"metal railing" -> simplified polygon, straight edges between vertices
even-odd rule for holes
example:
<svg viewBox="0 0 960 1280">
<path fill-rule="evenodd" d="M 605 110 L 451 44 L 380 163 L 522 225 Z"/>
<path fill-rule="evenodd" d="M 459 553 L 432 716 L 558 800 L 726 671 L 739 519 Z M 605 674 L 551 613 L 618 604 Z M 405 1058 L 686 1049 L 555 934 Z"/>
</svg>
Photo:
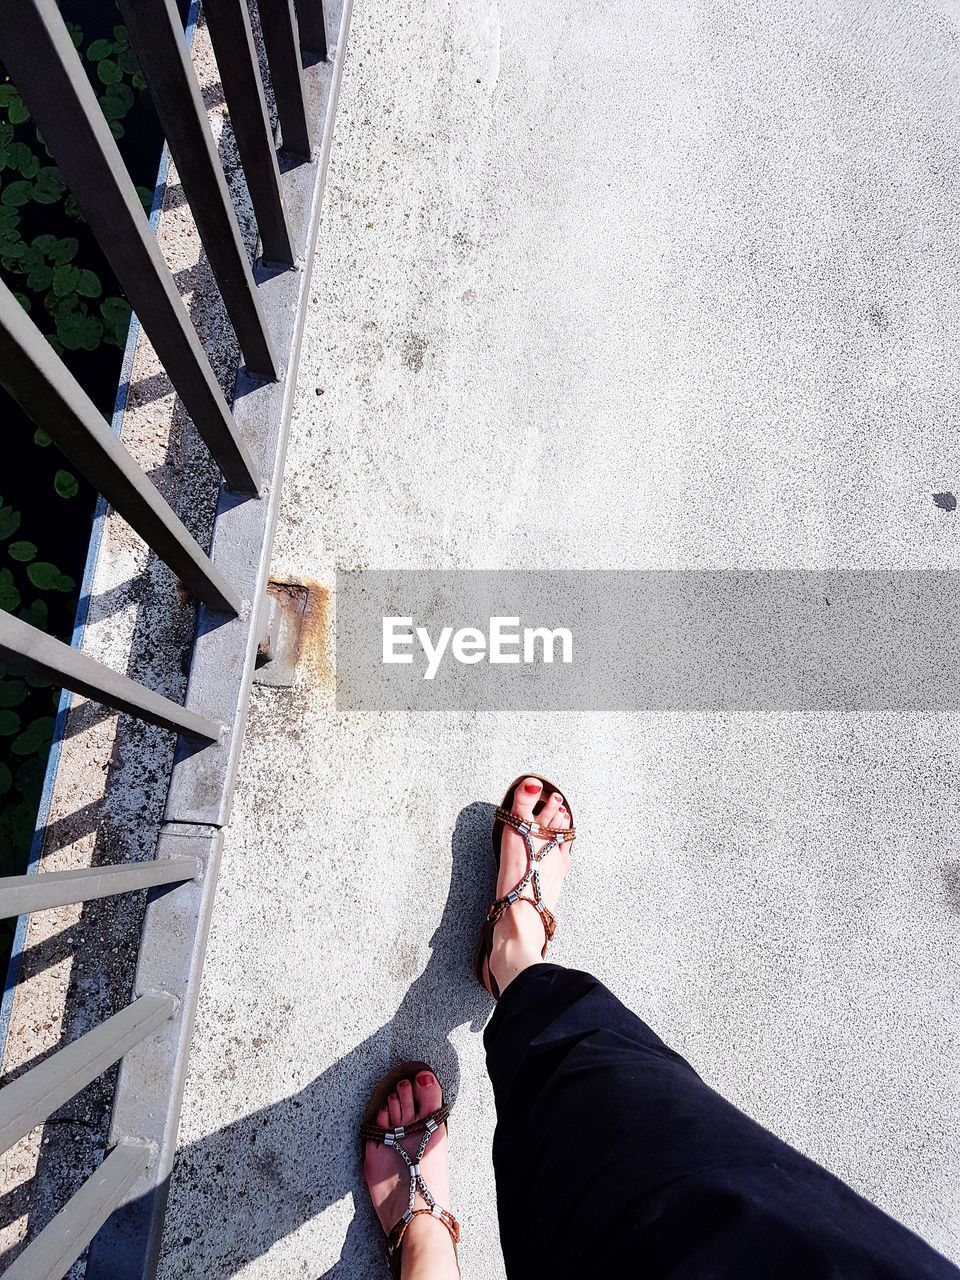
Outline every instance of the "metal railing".
<svg viewBox="0 0 960 1280">
<path fill-rule="evenodd" d="M 54 0 L 7 0 L 0 24 L 0 55 L 175 389 L 222 474 L 210 553 L 205 553 L 138 465 L 7 287 L 0 283 L 0 383 L 200 602 L 185 702 L 182 706 L 6 613 L 0 612 L 0 662 L 179 734 L 155 861 L 0 879 L 0 914 L 7 917 L 139 890 L 149 890 L 131 1004 L 0 1089 L 0 1148 L 6 1150 L 113 1065 L 120 1063 L 106 1157 L 102 1164 L 5 1272 L 9 1280 L 60 1278 L 89 1246 L 86 1274 L 93 1280 L 154 1275 L 224 825 L 228 819 L 260 628 L 315 239 L 351 0 L 259 0 L 260 27 L 279 123 L 282 166 L 278 162 L 247 0 L 204 0 L 203 9 L 256 221 L 261 253 L 254 265 L 248 259 L 174 0 L 117 0 L 243 357 L 230 408 L 186 310 Z"/>
</svg>

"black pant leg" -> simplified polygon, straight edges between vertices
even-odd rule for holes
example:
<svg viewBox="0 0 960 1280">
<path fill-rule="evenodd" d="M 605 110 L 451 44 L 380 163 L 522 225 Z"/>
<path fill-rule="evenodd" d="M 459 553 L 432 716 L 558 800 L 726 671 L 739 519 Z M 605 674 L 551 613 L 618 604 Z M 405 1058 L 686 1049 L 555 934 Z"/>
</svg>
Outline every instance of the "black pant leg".
<svg viewBox="0 0 960 1280">
<path fill-rule="evenodd" d="M 960 1272 L 912 1233 L 733 1107 L 706 1085 L 693 1069 L 591 975 L 544 963 L 525 971 L 507 988 L 486 1030 L 485 1043 L 498 1116 L 493 1150 L 502 1246 L 509 1280 L 620 1275 L 675 1280 L 801 1280 L 960 1280 Z"/>
</svg>

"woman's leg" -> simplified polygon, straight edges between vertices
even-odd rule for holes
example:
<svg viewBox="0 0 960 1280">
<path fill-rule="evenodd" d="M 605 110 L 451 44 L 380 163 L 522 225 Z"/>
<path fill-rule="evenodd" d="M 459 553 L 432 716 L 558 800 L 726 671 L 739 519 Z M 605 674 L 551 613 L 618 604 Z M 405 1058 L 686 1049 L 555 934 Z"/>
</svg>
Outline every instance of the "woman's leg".
<svg viewBox="0 0 960 1280">
<path fill-rule="evenodd" d="M 598 981 L 587 974 L 540 962 L 544 931 L 533 908 L 520 903 L 505 913 L 498 925 L 490 965 L 503 993 L 484 1036 L 498 1114 L 494 1151 L 501 1238 L 509 1280 L 630 1275 L 677 1280 L 827 1280 L 960 1280 L 960 1272 L 912 1233 L 727 1103 Z M 523 875 L 527 856 L 514 848 L 510 829 L 505 832 L 498 897 Z M 554 907 L 566 867 L 559 859 L 543 886 L 547 906 Z"/>
</svg>

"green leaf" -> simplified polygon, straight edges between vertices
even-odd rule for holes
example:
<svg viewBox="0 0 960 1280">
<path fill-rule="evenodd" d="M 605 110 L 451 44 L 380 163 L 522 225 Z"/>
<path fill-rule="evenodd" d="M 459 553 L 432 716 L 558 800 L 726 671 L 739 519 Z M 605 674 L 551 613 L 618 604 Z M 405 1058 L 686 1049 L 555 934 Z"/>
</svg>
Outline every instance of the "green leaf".
<svg viewBox="0 0 960 1280">
<path fill-rule="evenodd" d="M 122 47 L 126 47 L 129 43 L 129 38 L 127 28 L 123 25 L 118 25 L 113 27 L 113 33 L 116 43 Z"/>
<path fill-rule="evenodd" d="M 0 707 L 11 707 L 20 705 L 26 698 L 29 692 L 26 684 L 21 679 L 6 677 L 1 677 L 0 682 Z"/>
<path fill-rule="evenodd" d="M 34 267 L 27 276 L 27 286 L 36 292 L 42 292 L 49 288 L 53 280 L 54 272 L 52 268 L 44 265 L 45 266 Z"/>
<path fill-rule="evenodd" d="M 33 439 L 34 443 L 40 447 L 47 447 L 51 442 L 51 438 L 49 434 L 41 428 L 37 427 L 34 433 Z"/>
<path fill-rule="evenodd" d="M 60 577 L 60 570 L 52 563 L 45 561 L 39 561 L 29 565 L 27 569 L 27 575 L 31 583 L 40 590 L 57 590 L 57 583 Z"/>
<path fill-rule="evenodd" d="M 61 574 L 56 585 L 57 590 L 66 594 L 70 594 L 75 590 L 76 586 L 75 580 L 70 576 L 65 574 Z"/>
<path fill-rule="evenodd" d="M 108 57 L 114 50 L 114 46 L 112 42 L 106 39 L 101 38 L 93 41 L 87 50 L 86 55 L 87 59 L 93 62 L 98 62 Z"/>
<path fill-rule="evenodd" d="M 16 755 L 24 756 L 35 754 L 45 749 L 52 737 L 55 722 L 53 717 L 40 717 L 31 722 L 27 729 L 15 739 L 11 745 L 11 752 Z"/>
<path fill-rule="evenodd" d="M 64 188 L 63 180 L 55 166 L 43 166 L 38 173 L 32 197 L 38 203 L 54 203 L 59 197 Z"/>
<path fill-rule="evenodd" d="M 33 560 L 37 553 L 37 547 L 31 542 L 25 540 L 21 540 L 10 544 L 8 548 L 8 552 L 12 559 L 21 562 L 27 562 Z"/>
<path fill-rule="evenodd" d="M 130 321 L 131 309 L 126 300 L 118 297 L 109 297 L 100 304 L 100 312 L 103 318 L 109 341 L 114 345 L 122 348 L 125 344 Z"/>
<path fill-rule="evenodd" d="M 81 276 L 80 270 L 71 265 L 56 266 L 53 276 L 53 291 L 56 297 L 63 298 L 72 293 L 76 292 L 77 286 Z"/>
<path fill-rule="evenodd" d="M 9 537 L 18 529 L 21 522 L 21 514 L 11 506 L 0 506 L 0 541 Z M 2 575 L 10 572 L 6 570 L 0 570 L 0 581 L 2 581 Z"/>
<path fill-rule="evenodd" d="M 35 237 L 31 242 L 32 247 L 39 252 L 45 255 L 49 255 L 54 246 L 58 243 L 57 237 L 50 234 L 43 234 Z"/>
<path fill-rule="evenodd" d="M 114 61 L 110 59 L 105 58 L 98 62 L 97 71 L 98 76 L 102 83 L 106 85 L 111 85 L 118 84 L 122 79 L 122 72 L 118 64 Z"/>
<path fill-rule="evenodd" d="M 25 205 L 35 193 L 35 185 L 28 181 L 16 181 L 4 187 L 0 198 L 0 202 L 7 206 L 18 207 Z"/>
<path fill-rule="evenodd" d="M 29 247 L 19 238 L 19 232 L 13 231 L 6 235 L 0 248 L 0 256 L 11 263 L 15 263 L 26 259 L 29 254 Z"/>
<path fill-rule="evenodd" d="M 79 281 L 76 286 L 76 290 L 81 296 L 93 298 L 98 297 L 102 291 L 102 286 L 100 281 L 96 274 L 92 271 L 87 269 L 81 269 Z"/>
<path fill-rule="evenodd" d="M 38 174 L 40 166 L 38 157 L 24 143 L 17 143 L 10 146 L 9 153 L 11 162 L 18 170 L 24 179 L 32 179 Z"/>
<path fill-rule="evenodd" d="M 19 170 L 24 178 L 32 178 L 39 170 L 39 160 L 27 145 L 21 142 L 10 142 L 2 146 L 2 167 L 7 167 Z"/>
<path fill-rule="evenodd" d="M 15 711 L 4 709 L 0 709 L 0 736 L 7 737 L 15 735 L 20 731 L 21 725 L 21 720 L 19 715 Z"/>
<path fill-rule="evenodd" d="M 56 472 L 54 479 L 54 487 L 57 494 L 63 498 L 68 499 L 73 497 L 77 494 L 79 487 L 78 483 L 74 475 L 65 469 L 61 469 Z"/>
<path fill-rule="evenodd" d="M 73 259 L 79 247 L 79 241 L 73 237 L 66 237 L 58 239 L 49 237 L 54 243 L 44 251 L 51 260 L 59 265 L 64 265 Z"/>
<path fill-rule="evenodd" d="M 8 118 L 11 124 L 21 124 L 29 119 L 29 113 L 25 105 L 20 99 L 11 104 L 8 110 Z"/>
<path fill-rule="evenodd" d="M 142 72 L 138 71 L 132 78 L 131 82 L 134 88 L 143 92 L 146 88 L 146 82 Z"/>
<path fill-rule="evenodd" d="M 117 83 L 110 86 L 100 98 L 101 107 L 108 120 L 118 120 L 127 114 L 132 107 L 135 100 L 133 92 L 127 84 Z"/>
<path fill-rule="evenodd" d="M 45 306 L 55 317 L 58 321 L 80 309 L 80 296 L 74 292 L 58 300 L 52 292 L 45 299 Z"/>
<path fill-rule="evenodd" d="M 75 47 L 79 47 L 82 41 L 82 30 L 78 24 L 71 22 L 67 22 L 66 25 L 68 33 Z"/>
<path fill-rule="evenodd" d="M 22 792 L 37 790 L 42 786 L 43 778 L 45 773 L 47 749 L 44 745 L 33 759 L 29 758 L 19 765 L 16 771 L 16 782 L 18 789 Z"/>
<path fill-rule="evenodd" d="M 17 258 L 18 264 L 18 269 L 22 271 L 27 271 L 39 266 L 43 265 L 43 260 L 42 255 L 31 246 L 24 244 L 22 253 L 19 253 Z"/>
<path fill-rule="evenodd" d="M 46 601 L 34 599 L 29 606 L 21 610 L 19 616 L 25 621 L 42 630 L 46 629 L 49 617 L 49 610 Z M 27 683 L 31 683 L 29 676 Z"/>
<path fill-rule="evenodd" d="M 20 593 L 14 584 L 12 572 L 3 568 L 0 572 L 0 608 L 12 612 L 18 607 L 21 598 Z"/>
<path fill-rule="evenodd" d="M 0 107 L 8 107 L 15 101 L 19 99 L 19 94 L 14 85 L 10 83 L 0 84 Z"/>
<path fill-rule="evenodd" d="M 31 304 L 29 298 L 21 292 L 14 292 L 14 296 L 25 311 L 29 311 Z"/>
<path fill-rule="evenodd" d="M 138 196 L 146 212 L 149 214 L 152 208 L 153 202 L 153 192 L 149 189 L 143 186 L 137 186 L 136 189 Z"/>
<path fill-rule="evenodd" d="M 127 47 L 120 52 L 117 59 L 118 65 L 124 73 L 131 75 L 135 74 L 139 69 L 139 64 L 135 53 L 131 48 Z"/>
<path fill-rule="evenodd" d="M 109 120 L 108 123 L 112 136 L 118 140 L 124 136 L 125 136 L 125 130 L 118 120 Z"/>
<path fill-rule="evenodd" d="M 65 350 L 95 350 L 102 340 L 104 329 L 100 320 L 84 311 L 74 311 L 57 317 L 57 335 Z"/>
</svg>

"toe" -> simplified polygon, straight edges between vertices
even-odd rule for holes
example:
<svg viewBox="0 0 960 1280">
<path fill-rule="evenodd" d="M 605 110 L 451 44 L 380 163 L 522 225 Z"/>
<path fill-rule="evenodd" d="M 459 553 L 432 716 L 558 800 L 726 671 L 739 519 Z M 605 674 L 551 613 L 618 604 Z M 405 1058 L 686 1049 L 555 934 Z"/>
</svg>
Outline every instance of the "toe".
<svg viewBox="0 0 960 1280">
<path fill-rule="evenodd" d="M 518 784 L 515 790 L 512 811 L 515 815 L 525 819 L 533 818 L 534 808 L 542 793 L 542 784 L 539 779 L 532 777 L 527 777 Z"/>
<path fill-rule="evenodd" d="M 397 1089 L 401 1110 L 401 1123 L 405 1126 L 413 1122 L 415 1115 L 415 1107 L 413 1093 L 413 1087 L 409 1079 L 403 1079 L 398 1082 Z"/>
<path fill-rule="evenodd" d="M 388 1096 L 388 1107 L 391 1125 L 395 1128 L 401 1125 L 401 1106 L 399 1096 L 394 1092 Z"/>
<path fill-rule="evenodd" d="M 558 792 L 552 792 L 547 798 L 542 809 L 537 818 L 538 822 L 543 826 L 557 826 L 555 820 L 563 804 L 563 796 Z"/>
<path fill-rule="evenodd" d="M 413 1093 L 418 1117 L 421 1117 L 439 1109 L 442 1104 L 442 1089 L 439 1082 L 432 1072 L 422 1071 L 415 1077 Z"/>
<path fill-rule="evenodd" d="M 376 1116 L 376 1124 L 380 1127 L 386 1129 L 391 1127 L 390 1115 L 387 1106 L 385 1106 L 379 1110 Z"/>
</svg>

